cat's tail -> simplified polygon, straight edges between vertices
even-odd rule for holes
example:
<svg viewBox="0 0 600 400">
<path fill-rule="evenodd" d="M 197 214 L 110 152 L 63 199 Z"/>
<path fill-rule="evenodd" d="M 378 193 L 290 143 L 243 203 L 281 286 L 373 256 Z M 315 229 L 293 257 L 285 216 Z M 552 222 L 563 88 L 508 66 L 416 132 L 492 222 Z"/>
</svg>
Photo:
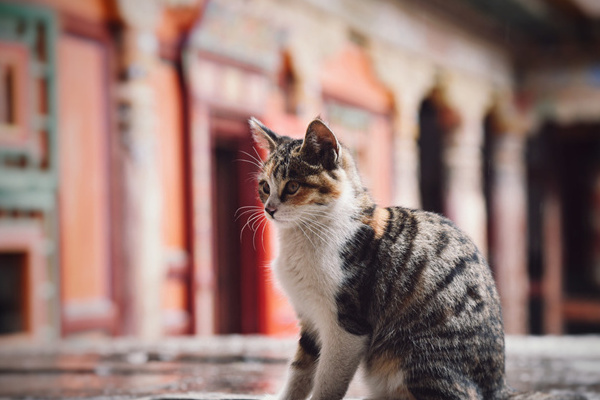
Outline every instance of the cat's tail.
<svg viewBox="0 0 600 400">
<path fill-rule="evenodd" d="M 531 392 L 509 392 L 505 398 L 505 400 L 587 400 L 587 397 L 580 394 L 572 393 L 553 393 Z"/>
</svg>

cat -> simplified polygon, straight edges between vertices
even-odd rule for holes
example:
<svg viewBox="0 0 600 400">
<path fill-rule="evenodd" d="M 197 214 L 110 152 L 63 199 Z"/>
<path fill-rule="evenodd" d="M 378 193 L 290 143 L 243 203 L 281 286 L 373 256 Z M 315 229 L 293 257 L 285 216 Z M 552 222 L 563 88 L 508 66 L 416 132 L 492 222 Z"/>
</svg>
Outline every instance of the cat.
<svg viewBox="0 0 600 400">
<path fill-rule="evenodd" d="M 341 145 L 333 131 L 319 117 L 310 123 L 303 140 L 279 135 L 253 117 L 249 122 L 254 141 L 268 152 L 268 159 L 262 163 L 258 176 L 258 195 L 264 207 L 264 215 L 276 225 L 279 243 L 279 253 L 272 266 L 277 280 L 287 295 L 299 319 L 300 336 L 296 353 L 289 366 L 285 386 L 276 398 L 280 400 L 304 399 L 325 400 L 342 400 L 359 365 L 363 364 L 366 382 L 374 399 L 577 399 L 582 397 L 515 393 L 506 386 L 504 336 L 500 302 L 488 264 L 473 242 L 452 221 L 434 213 L 400 207 L 383 208 L 376 205 L 362 183 L 351 153 Z"/>
</svg>

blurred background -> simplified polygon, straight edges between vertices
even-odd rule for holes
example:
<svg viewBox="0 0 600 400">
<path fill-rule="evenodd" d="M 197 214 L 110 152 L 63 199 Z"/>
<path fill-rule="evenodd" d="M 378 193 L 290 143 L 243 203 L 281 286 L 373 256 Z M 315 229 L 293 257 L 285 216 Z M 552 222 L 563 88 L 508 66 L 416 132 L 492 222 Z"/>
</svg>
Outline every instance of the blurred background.
<svg viewBox="0 0 600 400">
<path fill-rule="evenodd" d="M 279 133 L 301 138 L 308 121 L 320 114 L 356 156 L 364 181 L 380 204 L 420 207 L 447 215 L 472 236 L 489 259 L 501 296 L 508 334 L 567 334 L 600 333 L 600 3 L 596 0 L 81 0 L 4 0 L 0 2 L 0 343 L 15 341 L 45 342 L 64 337 L 131 336 L 149 340 L 174 335 L 247 334 L 290 335 L 297 332 L 293 311 L 274 284 L 267 264 L 277 252 L 272 227 L 235 215 L 240 207 L 256 205 L 253 158 L 257 156 L 245 121 L 254 115 Z"/>
</svg>

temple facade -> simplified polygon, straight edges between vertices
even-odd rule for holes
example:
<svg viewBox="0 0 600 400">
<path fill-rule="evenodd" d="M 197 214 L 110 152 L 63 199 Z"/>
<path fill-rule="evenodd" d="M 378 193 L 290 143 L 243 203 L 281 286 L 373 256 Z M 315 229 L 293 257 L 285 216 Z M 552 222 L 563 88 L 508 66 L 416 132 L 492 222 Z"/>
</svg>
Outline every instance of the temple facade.
<svg viewBox="0 0 600 400">
<path fill-rule="evenodd" d="M 273 229 L 240 207 L 258 206 L 253 178 L 261 154 L 253 145 L 246 120 L 253 115 L 280 133 L 301 138 L 308 122 L 318 115 L 327 121 L 358 161 L 363 180 L 379 204 L 422 208 L 446 215 L 470 235 L 489 260 L 501 296 L 506 330 L 510 334 L 599 332 L 600 326 L 600 63 L 598 25 L 600 10 L 582 0 L 567 0 L 569 21 L 559 24 L 551 17 L 557 4 L 539 0 L 537 9 L 512 0 L 494 11 L 470 1 L 361 0 L 112 0 L 28 0 L 0 2 L 0 286 L 0 341 L 17 338 L 41 340 L 96 332 L 153 339 L 166 335 L 247 333 L 294 334 L 297 330 L 293 312 L 274 283 L 267 265 L 277 252 Z"/>
</svg>

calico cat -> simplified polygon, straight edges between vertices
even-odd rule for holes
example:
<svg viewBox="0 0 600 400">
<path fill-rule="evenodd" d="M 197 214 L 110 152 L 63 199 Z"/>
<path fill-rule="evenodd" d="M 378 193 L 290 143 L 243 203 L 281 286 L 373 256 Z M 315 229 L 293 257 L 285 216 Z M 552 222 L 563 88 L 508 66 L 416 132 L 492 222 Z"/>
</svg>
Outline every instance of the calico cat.
<svg viewBox="0 0 600 400">
<path fill-rule="evenodd" d="M 323 121 L 317 118 L 310 123 L 303 141 L 278 135 L 254 118 L 249 121 L 255 142 L 270 152 L 258 176 L 258 192 L 266 216 L 276 224 L 280 251 L 273 265 L 275 275 L 291 302 L 300 321 L 301 333 L 296 355 L 290 365 L 286 385 L 277 397 L 281 400 L 304 399 L 311 395 L 313 400 L 334 400 L 343 398 L 359 364 L 363 364 L 366 380 L 373 399 L 550 399 L 568 398 L 539 394 L 514 394 L 506 386 L 503 324 L 499 299 L 489 267 L 474 243 L 448 219 L 433 213 L 399 207 L 378 208 L 362 184 L 353 158 Z"/>
</svg>

